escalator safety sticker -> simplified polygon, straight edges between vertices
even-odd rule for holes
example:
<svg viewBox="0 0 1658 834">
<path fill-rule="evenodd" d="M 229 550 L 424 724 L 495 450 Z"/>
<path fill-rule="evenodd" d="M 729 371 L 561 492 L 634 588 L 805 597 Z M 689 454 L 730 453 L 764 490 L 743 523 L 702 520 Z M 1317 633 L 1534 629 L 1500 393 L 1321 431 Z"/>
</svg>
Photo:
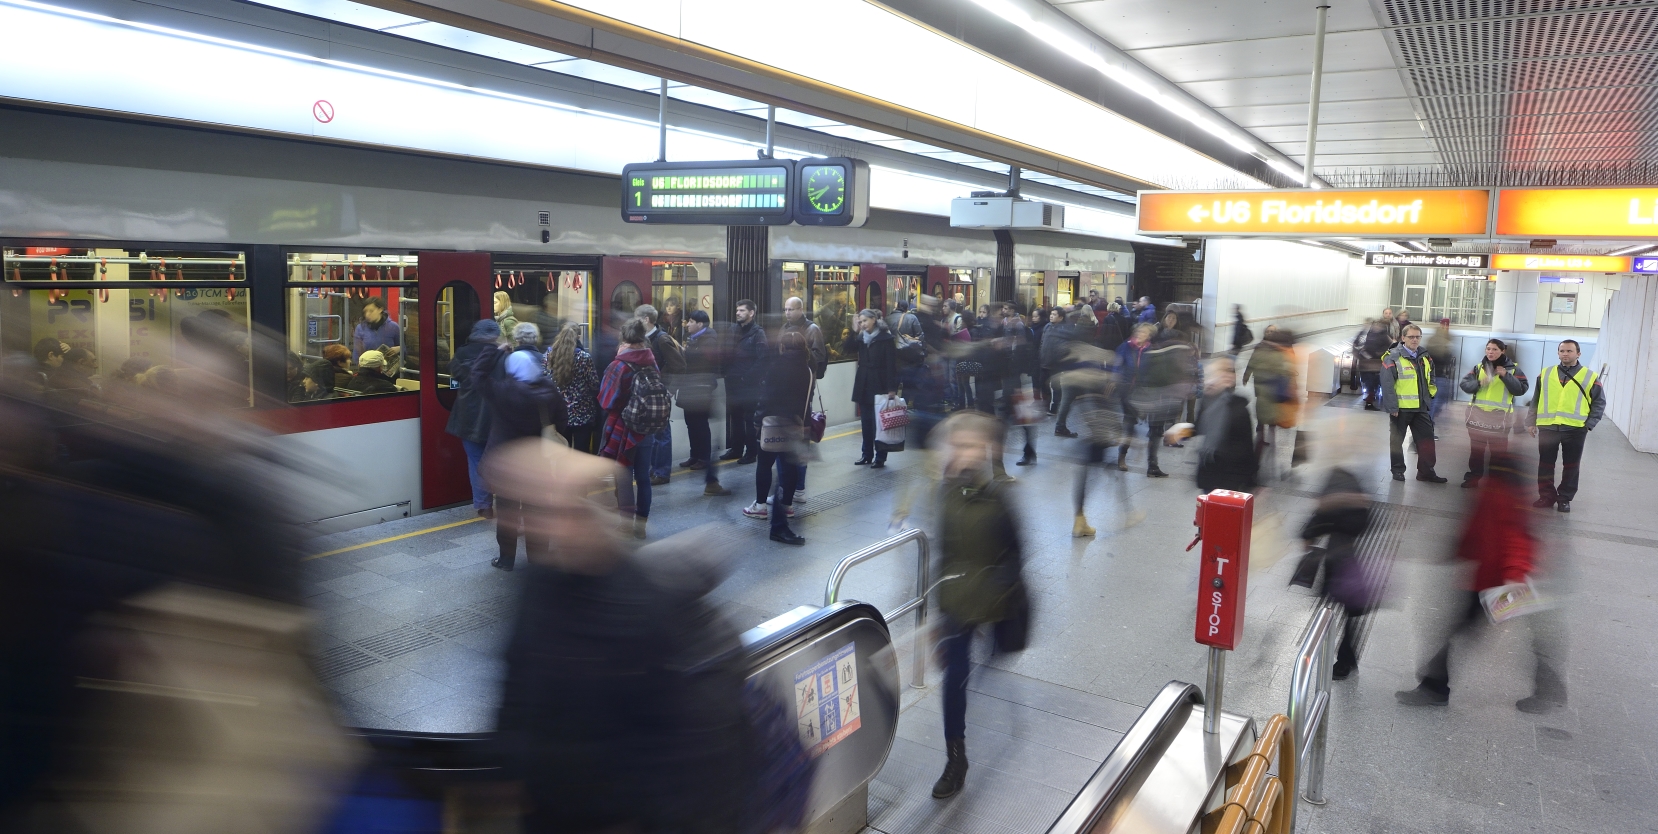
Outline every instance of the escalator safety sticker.
<svg viewBox="0 0 1658 834">
<path fill-rule="evenodd" d="M 861 727 L 855 643 L 850 643 L 796 675 L 794 685 L 798 727 L 802 744 L 813 757 L 819 756 Z"/>
</svg>

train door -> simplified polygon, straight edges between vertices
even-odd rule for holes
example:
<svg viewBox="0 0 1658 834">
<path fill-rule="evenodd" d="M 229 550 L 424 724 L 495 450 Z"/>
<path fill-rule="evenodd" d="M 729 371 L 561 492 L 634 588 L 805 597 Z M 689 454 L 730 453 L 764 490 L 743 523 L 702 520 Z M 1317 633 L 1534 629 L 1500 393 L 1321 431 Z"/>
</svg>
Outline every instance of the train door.
<svg viewBox="0 0 1658 834">
<path fill-rule="evenodd" d="M 903 302 L 908 307 L 913 307 L 923 292 L 925 276 L 921 274 L 907 273 L 896 273 L 888 271 L 886 279 L 886 287 L 885 310 L 889 312 L 896 310 L 898 302 Z"/>
<path fill-rule="evenodd" d="M 596 294 L 597 301 L 602 307 L 600 318 L 600 332 L 595 337 L 599 347 L 595 352 L 595 362 L 602 356 L 607 363 L 613 357 L 618 343 L 617 332 L 620 325 L 632 316 L 638 306 L 649 302 L 652 297 L 652 261 L 647 259 L 608 257 L 602 259 L 600 274 L 602 285 Z"/>
<path fill-rule="evenodd" d="M 1057 277 L 1051 295 L 1043 306 L 1058 306 L 1069 305 L 1084 299 L 1080 273 L 1072 272 L 1070 273 L 1060 273 Z"/>
<path fill-rule="evenodd" d="M 861 264 L 860 273 L 865 282 L 865 291 L 863 300 L 863 309 L 872 309 L 885 313 L 890 311 L 886 301 L 886 287 L 887 267 L 883 264 Z"/>
<path fill-rule="evenodd" d="M 491 256 L 487 253 L 451 253 L 425 252 L 419 253 L 419 301 L 412 305 L 419 320 L 419 369 L 431 369 L 420 379 L 421 503 L 424 510 L 468 501 L 471 493 L 465 452 L 459 440 L 445 431 L 456 395 L 449 368 L 454 352 L 464 341 L 475 321 L 488 314 L 485 306 L 492 293 Z"/>
</svg>

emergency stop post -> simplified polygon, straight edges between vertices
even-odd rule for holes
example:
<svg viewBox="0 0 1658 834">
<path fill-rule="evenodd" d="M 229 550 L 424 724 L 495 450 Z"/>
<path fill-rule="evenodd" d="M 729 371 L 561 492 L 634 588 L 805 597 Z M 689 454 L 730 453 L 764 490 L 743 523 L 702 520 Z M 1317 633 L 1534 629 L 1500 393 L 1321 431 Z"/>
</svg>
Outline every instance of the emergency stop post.
<svg viewBox="0 0 1658 834">
<path fill-rule="evenodd" d="M 1215 490 L 1198 498 L 1194 525 L 1198 527 L 1198 536 L 1188 548 L 1201 544 L 1197 604 L 1194 635 L 1196 642 L 1210 647 L 1205 697 L 1205 732 L 1213 734 L 1217 731 L 1223 696 L 1225 652 L 1235 649 L 1242 633 L 1247 585 L 1247 567 L 1253 515 L 1253 495 L 1227 490 Z"/>
</svg>

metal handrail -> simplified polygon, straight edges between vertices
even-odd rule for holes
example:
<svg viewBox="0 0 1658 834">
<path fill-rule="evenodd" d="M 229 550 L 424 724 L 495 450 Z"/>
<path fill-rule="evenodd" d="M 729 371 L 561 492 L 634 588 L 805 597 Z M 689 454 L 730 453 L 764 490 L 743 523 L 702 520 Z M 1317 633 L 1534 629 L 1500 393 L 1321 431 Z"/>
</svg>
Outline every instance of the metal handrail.
<svg viewBox="0 0 1658 834">
<path fill-rule="evenodd" d="M 1079 834 L 1093 831 L 1116 803 L 1138 784 L 1138 778 L 1146 768 L 1154 766 L 1171 738 L 1187 721 L 1192 708 L 1203 703 L 1203 696 L 1196 686 L 1172 680 L 1158 694 L 1135 721 L 1066 809 L 1048 830 L 1048 834 Z"/>
<path fill-rule="evenodd" d="M 1323 786 L 1331 679 L 1335 644 L 1332 638 L 1336 615 L 1335 607 L 1327 602 L 1315 612 L 1301 641 L 1291 680 L 1288 713 L 1294 731 L 1297 749 L 1302 751 L 1304 766 L 1300 770 L 1306 774 L 1306 790 L 1302 792 L 1299 784 L 1292 784 L 1293 793 L 1313 804 L 1324 805 Z M 1291 804 L 1290 822 L 1293 829 L 1295 803 Z"/>
<path fill-rule="evenodd" d="M 824 600 L 825 607 L 838 601 L 840 586 L 847 572 L 853 567 L 882 554 L 902 547 L 913 540 L 917 546 L 917 566 L 916 595 L 898 608 L 887 619 L 900 616 L 913 608 L 917 612 L 913 640 L 913 658 L 912 687 L 924 688 L 926 675 L 925 628 L 927 616 L 926 596 L 937 586 L 931 582 L 930 545 L 925 532 L 919 529 L 910 529 L 848 555 L 835 566 L 827 582 Z"/>
<path fill-rule="evenodd" d="M 1295 805 L 1292 792 L 1284 790 L 1284 784 L 1295 785 L 1297 777 L 1297 749 L 1290 720 L 1281 713 L 1269 718 L 1252 752 L 1243 762 L 1243 774 L 1236 786 L 1229 791 L 1226 804 L 1222 806 L 1215 834 L 1239 834 L 1246 831 L 1288 834 L 1293 831 Z M 1276 776 L 1268 773 L 1275 758 L 1277 767 Z"/>
</svg>

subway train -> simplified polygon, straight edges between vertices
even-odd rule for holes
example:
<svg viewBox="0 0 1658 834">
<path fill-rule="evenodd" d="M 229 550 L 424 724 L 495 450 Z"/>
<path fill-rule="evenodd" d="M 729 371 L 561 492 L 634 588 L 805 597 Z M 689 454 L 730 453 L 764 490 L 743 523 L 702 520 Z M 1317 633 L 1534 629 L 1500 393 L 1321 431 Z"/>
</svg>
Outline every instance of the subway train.
<svg viewBox="0 0 1658 834">
<path fill-rule="evenodd" d="M 852 420 L 852 367 L 839 360 L 839 344 L 858 309 L 888 310 L 923 293 L 956 298 L 976 309 L 998 293 L 1028 307 L 1099 295 L 1131 297 L 1135 253 L 1128 242 L 1052 232 L 999 232 L 953 229 L 944 217 L 876 210 L 864 228 L 746 227 L 628 224 L 621 218 L 619 178 L 23 107 L 6 107 L 0 143 L 0 244 L 7 293 L 0 293 L 0 343 L 8 356 L 54 354 L 104 385 L 163 386 L 185 343 L 206 340 L 247 345 L 247 419 L 271 431 L 337 490 L 303 512 L 319 535 L 460 503 L 469 498 L 464 451 L 444 429 L 454 397 L 448 360 L 479 318 L 491 315 L 537 324 L 546 335 L 574 327 L 602 367 L 614 350 L 616 324 L 642 302 L 661 309 L 664 327 L 682 338 L 685 315 L 696 309 L 727 322 L 738 299 L 751 298 L 774 327 L 787 297 L 798 296 L 825 332 L 833 359 L 821 390 L 832 424 Z M 371 349 L 385 360 L 373 385 L 347 385 Z M 299 372 L 330 364 L 335 385 L 319 390 Z M 277 333 L 288 355 L 251 336 Z"/>
</svg>

